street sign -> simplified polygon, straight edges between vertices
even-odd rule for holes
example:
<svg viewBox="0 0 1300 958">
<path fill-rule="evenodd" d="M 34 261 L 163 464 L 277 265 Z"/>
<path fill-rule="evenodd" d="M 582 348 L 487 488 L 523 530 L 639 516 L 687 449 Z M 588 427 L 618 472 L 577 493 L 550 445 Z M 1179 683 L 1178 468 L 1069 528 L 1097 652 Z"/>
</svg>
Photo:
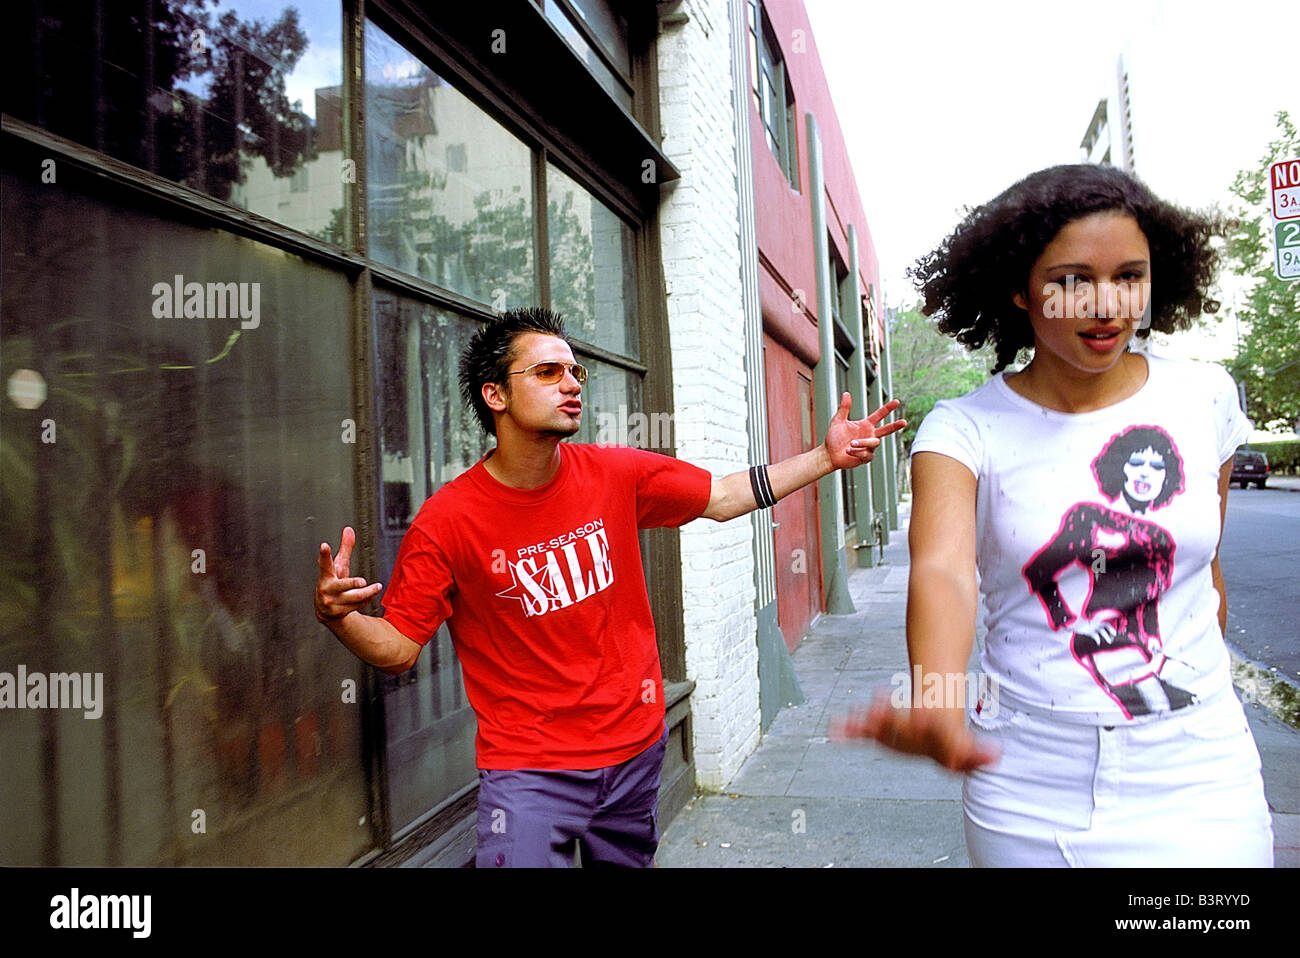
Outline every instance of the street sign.
<svg viewBox="0 0 1300 958">
<path fill-rule="evenodd" d="M 1274 243 L 1276 252 L 1275 267 L 1275 274 L 1279 279 L 1288 280 L 1300 278 L 1300 220 L 1274 222 Z"/>
<path fill-rule="evenodd" d="M 1300 158 L 1273 163 L 1270 168 L 1269 175 L 1275 256 L 1274 265 L 1275 275 L 1282 280 L 1300 279 Z"/>
<path fill-rule="evenodd" d="M 1281 220 L 1300 218 L 1300 158 L 1273 163 L 1270 169 L 1270 186 L 1272 197 L 1272 211 L 1274 219 Z"/>
</svg>

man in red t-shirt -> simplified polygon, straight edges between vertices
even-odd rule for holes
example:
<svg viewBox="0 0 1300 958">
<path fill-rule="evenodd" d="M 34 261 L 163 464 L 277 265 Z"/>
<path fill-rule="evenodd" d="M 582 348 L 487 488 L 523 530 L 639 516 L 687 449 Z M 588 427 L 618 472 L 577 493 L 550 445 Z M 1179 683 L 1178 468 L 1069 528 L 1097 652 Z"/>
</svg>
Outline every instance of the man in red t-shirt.
<svg viewBox="0 0 1300 958">
<path fill-rule="evenodd" d="M 461 391 L 497 444 L 474 468 L 439 489 L 421 508 L 399 547 L 381 618 L 360 613 L 383 587 L 348 575 L 355 533 L 345 527 L 338 556 L 322 543 L 315 603 L 317 618 L 362 660 L 394 675 L 406 671 L 445 620 L 461 664 L 467 695 L 478 719 L 476 750 L 479 769 L 479 866 L 561 865 L 572 861 L 574 840 L 591 863 L 650 866 L 657 846 L 657 797 L 666 733 L 659 658 L 640 557 L 638 529 L 682 524 L 702 515 L 722 522 L 767 505 L 835 470 L 869 462 L 882 437 L 905 427 L 903 420 L 878 425 L 899 403 L 891 402 L 860 422 L 849 421 L 846 393 L 821 446 L 783 462 L 718 479 L 681 460 L 635 449 L 561 443 L 579 429 L 585 368 L 575 362 L 561 319 L 545 309 L 509 311 L 476 333 L 460 359 Z"/>
</svg>

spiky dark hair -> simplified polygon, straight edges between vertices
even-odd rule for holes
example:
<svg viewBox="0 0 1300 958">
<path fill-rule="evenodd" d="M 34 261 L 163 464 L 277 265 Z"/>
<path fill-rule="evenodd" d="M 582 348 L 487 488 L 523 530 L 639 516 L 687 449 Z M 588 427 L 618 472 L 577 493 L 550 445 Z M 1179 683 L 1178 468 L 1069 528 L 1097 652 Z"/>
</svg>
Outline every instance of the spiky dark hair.
<svg viewBox="0 0 1300 958">
<path fill-rule="evenodd" d="M 495 422 L 492 411 L 482 397 L 482 386 L 487 383 L 497 383 L 508 389 L 508 371 L 514 356 L 514 344 L 517 337 L 525 333 L 534 332 L 555 336 L 569 342 L 562 316 L 540 306 L 509 310 L 484 324 L 471 338 L 459 359 L 459 385 L 464 402 L 472 408 L 485 431 L 490 435 L 495 435 Z"/>
</svg>

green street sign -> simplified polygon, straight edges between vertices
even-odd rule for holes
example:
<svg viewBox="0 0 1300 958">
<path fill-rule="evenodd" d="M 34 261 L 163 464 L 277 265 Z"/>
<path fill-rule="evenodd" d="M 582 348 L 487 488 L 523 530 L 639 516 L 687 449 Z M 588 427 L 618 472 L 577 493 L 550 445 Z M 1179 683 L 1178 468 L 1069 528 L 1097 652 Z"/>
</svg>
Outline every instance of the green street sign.
<svg viewBox="0 0 1300 958">
<path fill-rule="evenodd" d="M 1300 219 L 1274 222 L 1274 242 L 1276 254 L 1275 263 L 1275 275 L 1282 280 L 1294 280 L 1300 278 Z"/>
</svg>

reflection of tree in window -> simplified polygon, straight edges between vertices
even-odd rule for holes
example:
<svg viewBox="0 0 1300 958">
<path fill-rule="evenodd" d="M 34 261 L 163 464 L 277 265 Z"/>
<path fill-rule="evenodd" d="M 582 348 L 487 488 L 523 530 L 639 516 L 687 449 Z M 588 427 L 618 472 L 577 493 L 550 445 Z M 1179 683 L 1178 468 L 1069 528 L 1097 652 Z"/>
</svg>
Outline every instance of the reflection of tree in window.
<svg viewBox="0 0 1300 958">
<path fill-rule="evenodd" d="M 9 19 L 4 68 L 3 112 L 224 200 L 231 198 L 232 185 L 243 182 L 246 157 L 261 156 L 277 177 L 285 177 L 316 156 L 312 119 L 286 97 L 285 81 L 309 46 L 295 9 L 290 6 L 273 23 L 245 22 L 229 10 L 217 18 L 199 2 L 154 1 L 152 17 L 123 15 L 115 8 L 97 15 L 77 0 L 48 0 L 39 5 L 23 5 L 6 12 Z"/>
<path fill-rule="evenodd" d="M 549 234 L 552 307 L 565 315 L 570 333 L 592 342 L 596 337 L 595 293 L 592 277 L 592 245 L 575 207 L 575 193 L 566 191 L 559 199 L 548 199 L 548 228 Z"/>
<path fill-rule="evenodd" d="M 531 152 L 470 100 L 372 24 L 367 29 L 367 147 L 371 256 L 446 288 L 502 309 L 534 302 Z"/>
<path fill-rule="evenodd" d="M 501 290 L 505 295 L 507 306 L 515 306 L 530 302 L 533 297 L 530 269 L 533 237 L 532 224 L 525 199 L 521 196 L 492 195 L 488 190 L 474 196 L 475 217 L 464 227 L 464 260 L 470 275 L 476 278 L 486 298 L 497 299 L 496 291 Z"/>
</svg>

